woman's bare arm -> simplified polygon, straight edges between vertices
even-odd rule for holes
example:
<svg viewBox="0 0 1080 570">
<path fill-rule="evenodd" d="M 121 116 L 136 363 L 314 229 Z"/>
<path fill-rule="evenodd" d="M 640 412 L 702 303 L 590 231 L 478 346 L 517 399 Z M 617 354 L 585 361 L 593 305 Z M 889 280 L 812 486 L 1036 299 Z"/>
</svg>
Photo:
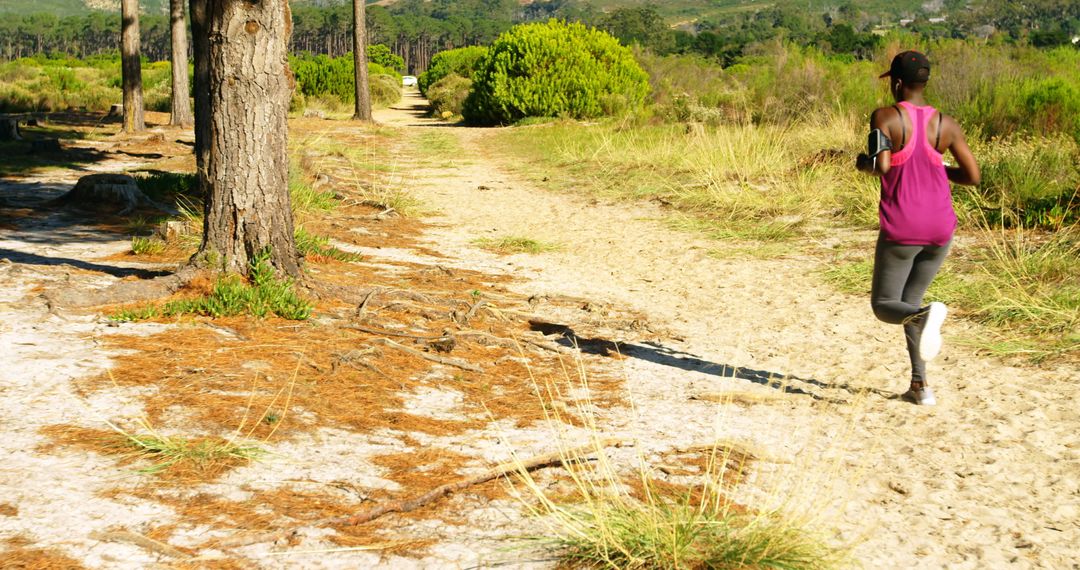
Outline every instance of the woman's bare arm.
<svg viewBox="0 0 1080 570">
<path fill-rule="evenodd" d="M 877 176 L 883 176 L 891 169 L 891 151 L 885 150 L 877 155 L 876 166 L 873 160 L 864 153 L 861 153 L 857 159 L 856 166 L 858 170 Z M 883 108 L 874 111 L 870 118 L 870 129 L 880 129 L 892 140 L 888 115 Z"/>
<path fill-rule="evenodd" d="M 981 181 L 981 174 L 977 163 L 970 149 L 967 144 L 961 128 L 955 120 L 947 116 L 942 116 L 943 124 L 943 130 L 949 134 L 950 143 L 948 148 L 957 163 L 957 166 L 946 166 L 946 172 L 949 180 L 954 183 L 964 185 L 978 185 Z"/>
</svg>

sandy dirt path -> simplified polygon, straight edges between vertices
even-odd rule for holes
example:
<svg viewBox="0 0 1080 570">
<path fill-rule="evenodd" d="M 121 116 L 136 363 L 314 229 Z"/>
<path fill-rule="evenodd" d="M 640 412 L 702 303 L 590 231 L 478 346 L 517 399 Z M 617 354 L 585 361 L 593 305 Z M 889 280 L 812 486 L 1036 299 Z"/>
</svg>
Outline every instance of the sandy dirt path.
<svg viewBox="0 0 1080 570">
<path fill-rule="evenodd" d="M 635 421 L 611 417 L 612 425 L 645 421 L 659 438 L 676 436 L 689 424 L 712 421 L 698 416 L 721 413 L 725 428 L 774 449 L 806 455 L 828 448 L 844 457 L 841 463 L 797 461 L 800 470 L 822 469 L 819 491 L 834 503 L 841 540 L 859 541 L 854 556 L 867 568 L 1080 568 L 1080 371 L 1069 365 L 1041 368 L 1009 365 L 951 344 L 929 370 L 940 405 L 923 409 L 898 401 L 908 374 L 901 330 L 875 321 L 865 298 L 837 293 L 817 277 L 828 256 L 797 254 L 769 260 L 709 254 L 732 246 L 670 230 L 660 222 L 665 213 L 651 204 L 612 204 L 536 188 L 513 173 L 524 166 L 490 154 L 489 130 L 443 127 L 417 112 L 424 102 L 414 93 L 395 108 L 377 114 L 377 121 L 403 130 L 411 142 L 436 132 L 449 133 L 461 148 L 441 161 L 418 164 L 401 159 L 402 183 L 437 213 L 429 237 L 433 246 L 485 271 L 513 273 L 524 292 L 581 296 L 643 313 L 659 334 L 610 339 L 625 343 L 627 385 L 644 402 Z M 698 391 L 763 389 L 769 378 L 784 378 L 789 398 L 784 405 L 724 406 L 720 413 L 688 400 Z M 494 256 L 476 248 L 477 238 L 519 236 L 561 244 L 559 251 L 535 255 Z M 952 320 L 945 331 L 979 335 L 976 325 Z M 806 426 L 819 426 L 817 442 L 798 441 Z"/>
</svg>

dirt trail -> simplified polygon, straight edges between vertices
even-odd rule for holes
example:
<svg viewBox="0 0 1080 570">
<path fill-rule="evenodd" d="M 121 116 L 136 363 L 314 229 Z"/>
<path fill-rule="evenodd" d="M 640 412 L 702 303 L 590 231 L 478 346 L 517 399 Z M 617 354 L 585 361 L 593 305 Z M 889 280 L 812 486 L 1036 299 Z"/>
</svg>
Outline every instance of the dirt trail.
<svg viewBox="0 0 1080 570">
<path fill-rule="evenodd" d="M 524 292 L 575 295 L 641 311 L 660 335 L 610 339 L 625 343 L 627 383 L 639 401 L 637 420 L 613 417 L 612 424 L 643 422 L 660 438 L 677 438 L 688 426 L 723 416 L 724 429 L 780 451 L 814 453 L 823 445 L 842 454 L 846 461 L 824 476 L 823 492 L 838 501 L 838 523 L 844 540 L 864 539 L 854 554 L 868 568 L 998 568 L 1003 567 L 1080 568 L 1080 371 L 1070 365 L 1043 368 L 1011 366 L 952 344 L 928 371 L 940 405 L 922 409 L 895 399 L 906 387 L 907 364 L 900 330 L 874 320 L 866 298 L 838 294 L 817 277 L 828 256 L 791 255 L 771 260 L 709 254 L 729 246 L 668 229 L 659 221 L 665 213 L 650 204 L 611 204 L 536 188 L 513 174 L 513 166 L 487 155 L 486 130 L 443 127 L 417 113 L 423 101 L 413 94 L 397 107 L 377 114 L 379 122 L 403 129 L 411 142 L 437 131 L 451 134 L 461 148 L 436 166 L 401 164 L 406 187 L 439 213 L 429 234 L 434 247 L 482 270 L 513 273 Z M 769 377 L 786 379 L 793 404 L 704 408 L 688 399 L 697 391 L 762 389 Z M 493 256 L 476 248 L 476 238 L 518 236 L 562 244 L 559 251 L 534 255 Z M 806 426 L 820 426 L 828 442 L 798 441 Z M 951 320 L 945 333 L 980 334 L 974 325 Z M 812 471 L 815 463 L 806 460 L 799 468 Z"/>
</svg>

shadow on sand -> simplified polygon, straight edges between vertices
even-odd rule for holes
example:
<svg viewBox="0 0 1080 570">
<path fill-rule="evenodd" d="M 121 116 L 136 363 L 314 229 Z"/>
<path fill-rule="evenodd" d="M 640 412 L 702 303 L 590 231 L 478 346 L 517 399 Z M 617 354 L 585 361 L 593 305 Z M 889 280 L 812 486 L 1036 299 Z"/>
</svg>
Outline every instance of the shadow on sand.
<svg viewBox="0 0 1080 570">
<path fill-rule="evenodd" d="M 577 349 L 586 354 L 606 355 L 617 354 L 687 371 L 748 381 L 787 393 L 810 397 L 814 400 L 837 404 L 849 404 L 848 400 L 824 396 L 815 392 L 814 388 L 826 390 L 842 390 L 854 395 L 866 392 L 872 393 L 887 399 L 898 399 L 898 395 L 892 392 L 871 388 L 858 388 L 845 383 L 834 384 L 814 379 L 708 361 L 692 354 L 651 342 L 637 343 L 626 343 L 603 339 L 579 337 L 569 326 L 538 321 L 530 321 L 530 329 L 548 335 L 559 335 L 554 341 L 561 345 Z"/>
<path fill-rule="evenodd" d="M 68 266 L 78 269 L 103 273 L 119 278 L 134 277 L 141 279 L 149 279 L 169 275 L 173 272 L 168 271 L 121 267 L 112 265 L 107 265 L 68 258 L 50 257 L 0 247 L 0 259 L 7 259 L 14 263 L 27 265 L 50 266 L 54 267 L 61 266 Z"/>
</svg>

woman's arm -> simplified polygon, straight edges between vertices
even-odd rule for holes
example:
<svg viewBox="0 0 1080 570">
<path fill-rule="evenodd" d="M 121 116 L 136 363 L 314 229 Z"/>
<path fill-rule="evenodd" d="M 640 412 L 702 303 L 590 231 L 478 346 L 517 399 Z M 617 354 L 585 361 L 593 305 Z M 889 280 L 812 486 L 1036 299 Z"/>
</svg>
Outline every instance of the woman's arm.
<svg viewBox="0 0 1080 570">
<path fill-rule="evenodd" d="M 876 176 L 883 176 L 891 169 L 891 150 L 885 150 L 878 153 L 876 162 L 865 153 L 860 153 L 856 162 L 856 168 L 860 171 Z M 874 111 L 870 118 L 870 130 L 879 129 L 888 136 L 890 132 L 888 128 L 888 120 L 882 108 Z"/>
<path fill-rule="evenodd" d="M 958 123 L 950 117 L 942 115 L 944 121 L 943 128 L 950 136 L 949 150 L 957 162 L 957 166 L 946 166 L 946 172 L 949 180 L 954 183 L 964 185 L 978 185 L 981 181 L 981 174 L 977 163 L 970 149 L 967 144 L 962 130 Z"/>
</svg>

